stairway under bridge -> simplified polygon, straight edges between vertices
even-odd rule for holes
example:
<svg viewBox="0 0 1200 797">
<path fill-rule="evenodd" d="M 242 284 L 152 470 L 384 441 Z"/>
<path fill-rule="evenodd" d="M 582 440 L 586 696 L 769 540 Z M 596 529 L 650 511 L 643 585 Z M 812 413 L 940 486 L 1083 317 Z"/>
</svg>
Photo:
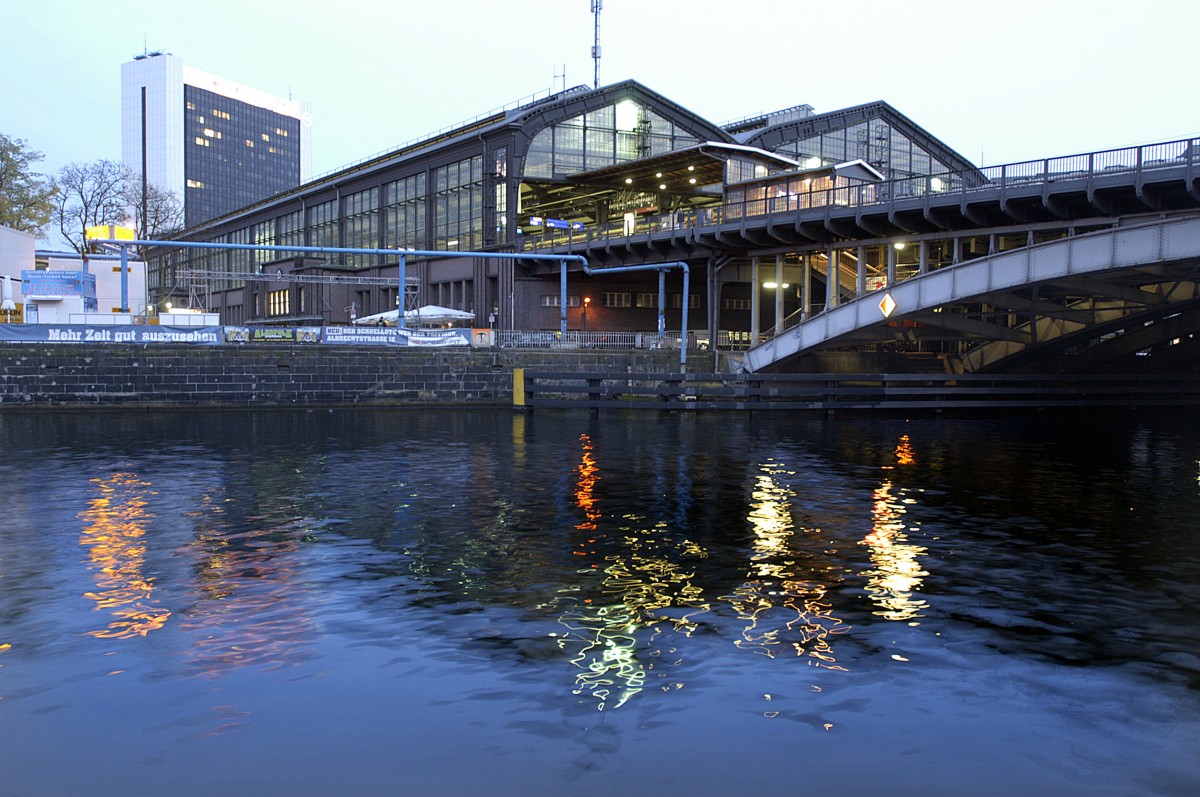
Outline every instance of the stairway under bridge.
<svg viewBox="0 0 1200 797">
<path fill-rule="evenodd" d="M 1200 362 L 1200 214 L 1144 221 L 990 255 L 940 268 L 844 301 L 799 321 L 745 354 L 744 369 L 753 372 L 809 370 L 805 362 L 829 356 L 831 352 L 896 351 L 925 352 L 911 358 L 915 370 L 926 370 L 933 351 L 950 373 L 1168 371 Z"/>
</svg>

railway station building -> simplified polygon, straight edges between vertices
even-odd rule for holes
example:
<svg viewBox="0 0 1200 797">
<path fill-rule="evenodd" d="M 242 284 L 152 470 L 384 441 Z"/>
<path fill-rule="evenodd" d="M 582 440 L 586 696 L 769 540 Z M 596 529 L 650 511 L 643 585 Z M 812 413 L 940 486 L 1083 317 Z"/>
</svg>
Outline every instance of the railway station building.
<svg viewBox="0 0 1200 797">
<path fill-rule="evenodd" d="M 605 267 L 684 261 L 692 269 L 689 295 L 683 297 L 679 280 L 669 280 L 663 312 L 674 329 L 687 302 L 692 329 L 712 331 L 735 344 L 758 334 L 758 316 L 810 312 L 829 292 L 820 285 L 830 270 L 826 249 L 806 254 L 797 235 L 729 236 L 719 231 L 767 207 L 814 207 L 878 199 L 875 193 L 906 178 L 914 190 L 939 191 L 974 174 L 975 166 L 883 101 L 822 114 L 803 104 L 719 126 L 632 80 L 599 88 L 577 87 L 481 116 L 189 228 L 183 240 L 234 244 L 439 251 L 575 253 L 587 256 L 591 273 L 570 269 L 566 316 L 571 330 L 654 331 L 659 311 L 659 277 L 654 271 L 602 274 Z M 399 278 L 398 256 L 357 254 L 321 255 L 263 251 L 179 249 L 149 253 L 148 287 L 152 305 L 201 305 L 227 324 L 315 325 L 340 323 L 396 308 L 402 301 L 400 287 L 377 278 Z M 406 273 L 413 285 L 405 305 L 433 304 L 474 313 L 476 326 L 516 330 L 556 330 L 562 314 L 559 267 L 553 263 L 502 259 L 406 257 Z M 887 246 L 856 250 L 871 263 L 868 279 L 883 280 L 900 266 Z M 322 275 L 371 277 L 364 285 L 315 279 Z M 239 274 L 274 275 L 279 279 L 240 280 Z M 844 235 L 872 238 L 861 229 Z"/>
</svg>

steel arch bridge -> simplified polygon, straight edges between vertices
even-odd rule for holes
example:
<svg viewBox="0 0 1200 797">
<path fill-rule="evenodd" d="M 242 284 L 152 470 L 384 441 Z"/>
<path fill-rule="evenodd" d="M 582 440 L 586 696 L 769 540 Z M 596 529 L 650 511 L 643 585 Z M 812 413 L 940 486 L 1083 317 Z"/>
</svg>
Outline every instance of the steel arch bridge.
<svg viewBox="0 0 1200 797">
<path fill-rule="evenodd" d="M 1170 367 L 1200 351 L 1200 312 L 1200 218 L 1197 214 L 1117 227 L 981 257 L 910 278 L 887 289 L 868 293 L 808 318 L 745 353 L 744 366 L 747 371 L 776 370 L 804 354 L 865 345 L 937 340 L 967 340 L 966 351 L 946 358 L 951 372 L 978 372 L 1045 369 L 1053 361 L 1052 370 L 1098 370 L 1135 357 L 1155 357 L 1156 365 Z M 1139 371 L 1148 363 L 1140 359 Z"/>
</svg>

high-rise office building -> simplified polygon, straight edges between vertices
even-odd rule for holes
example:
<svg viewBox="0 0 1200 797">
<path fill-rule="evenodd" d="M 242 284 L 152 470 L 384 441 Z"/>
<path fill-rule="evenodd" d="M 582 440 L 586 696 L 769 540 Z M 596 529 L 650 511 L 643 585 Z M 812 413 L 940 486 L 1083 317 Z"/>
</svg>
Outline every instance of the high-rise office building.
<svg viewBox="0 0 1200 797">
<path fill-rule="evenodd" d="M 168 53 L 149 53 L 122 65 L 122 161 L 138 176 L 144 175 L 148 183 L 176 193 L 184 203 L 186 224 L 190 227 L 295 187 L 309 179 L 311 160 L 309 134 L 311 119 L 306 102 L 281 98 L 191 67 Z"/>
</svg>

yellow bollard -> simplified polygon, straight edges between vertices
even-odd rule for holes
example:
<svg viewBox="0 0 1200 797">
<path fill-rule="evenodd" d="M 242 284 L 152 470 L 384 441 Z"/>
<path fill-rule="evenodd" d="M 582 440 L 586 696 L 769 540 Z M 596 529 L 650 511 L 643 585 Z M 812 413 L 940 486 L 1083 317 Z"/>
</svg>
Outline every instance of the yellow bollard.
<svg viewBox="0 0 1200 797">
<path fill-rule="evenodd" d="M 514 368 L 513 373 L 513 406 L 523 408 L 526 406 L 525 388 L 525 369 L 521 368 Z"/>
</svg>

